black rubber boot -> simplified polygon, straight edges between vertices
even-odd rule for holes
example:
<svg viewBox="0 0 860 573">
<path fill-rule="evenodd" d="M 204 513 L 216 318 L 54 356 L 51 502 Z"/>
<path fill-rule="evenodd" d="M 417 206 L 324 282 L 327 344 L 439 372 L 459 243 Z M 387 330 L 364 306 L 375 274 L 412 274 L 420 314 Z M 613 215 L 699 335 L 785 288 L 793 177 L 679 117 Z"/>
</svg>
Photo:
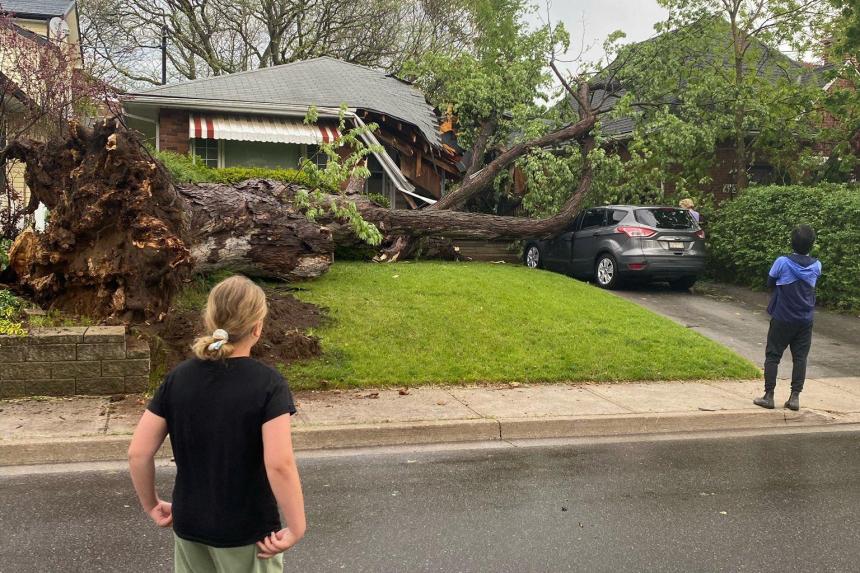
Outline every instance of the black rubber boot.
<svg viewBox="0 0 860 573">
<path fill-rule="evenodd" d="M 789 400 L 785 403 L 784 407 L 794 411 L 799 411 L 799 392 L 792 391 Z"/>
<path fill-rule="evenodd" d="M 754 404 L 761 407 L 768 409 L 774 409 L 774 391 L 765 392 L 764 397 L 754 399 Z"/>
</svg>

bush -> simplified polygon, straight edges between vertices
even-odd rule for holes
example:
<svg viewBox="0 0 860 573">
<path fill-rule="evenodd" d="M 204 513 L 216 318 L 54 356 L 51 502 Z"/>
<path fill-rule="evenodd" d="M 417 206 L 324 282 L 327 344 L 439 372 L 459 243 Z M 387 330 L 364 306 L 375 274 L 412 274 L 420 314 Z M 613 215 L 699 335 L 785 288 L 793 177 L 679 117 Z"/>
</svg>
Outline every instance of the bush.
<svg viewBox="0 0 860 573">
<path fill-rule="evenodd" d="M 164 164 L 176 183 L 181 184 L 215 183 L 232 184 L 251 179 L 270 179 L 287 183 L 297 184 L 312 190 L 316 188 L 326 192 L 333 192 L 334 190 L 326 189 L 324 185 L 311 175 L 305 171 L 293 169 L 276 169 L 253 167 L 209 168 L 200 161 L 194 162 L 190 156 L 169 151 L 160 151 L 153 154 Z"/>
<path fill-rule="evenodd" d="M 17 297 L 9 290 L 3 289 L 0 292 L 0 335 L 7 335 L 20 336 L 26 334 L 26 330 L 18 319 L 18 316 L 23 306 L 23 301 Z"/>
<path fill-rule="evenodd" d="M 816 231 L 818 238 L 811 254 L 822 260 L 823 274 L 818 284 L 818 301 L 823 305 L 842 311 L 857 311 L 860 307 L 860 188 L 834 185 L 824 185 L 816 187 L 784 186 L 754 187 L 747 190 L 738 198 L 725 204 L 715 214 L 709 226 L 711 267 L 717 278 L 748 286 L 762 288 L 766 283 L 767 274 L 775 257 L 791 253 L 790 236 L 792 228 L 799 224 L 808 224 Z"/>
</svg>

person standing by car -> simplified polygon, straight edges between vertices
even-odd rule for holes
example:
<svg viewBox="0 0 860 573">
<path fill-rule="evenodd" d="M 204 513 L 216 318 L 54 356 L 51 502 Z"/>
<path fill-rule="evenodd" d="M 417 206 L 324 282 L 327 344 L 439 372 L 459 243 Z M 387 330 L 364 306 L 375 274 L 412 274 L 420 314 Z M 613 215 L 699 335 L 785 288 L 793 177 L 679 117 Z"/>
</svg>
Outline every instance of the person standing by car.
<svg viewBox="0 0 860 573">
<path fill-rule="evenodd" d="M 803 388 L 805 379 L 807 359 L 811 344 L 815 302 L 815 287 L 822 270 L 821 262 L 808 255 L 816 238 L 814 230 L 806 225 L 800 225 L 791 232 L 791 244 L 794 252 L 790 255 L 777 257 L 768 275 L 768 286 L 773 289 L 768 309 L 771 319 L 767 340 L 764 374 L 765 378 L 765 395 L 754 400 L 755 405 L 770 409 L 774 408 L 774 394 L 779 363 L 786 348 L 790 346 L 793 365 L 790 397 L 784 406 L 795 411 L 799 410 L 799 395 Z"/>
<path fill-rule="evenodd" d="M 682 208 L 688 210 L 690 214 L 697 223 L 701 222 L 701 217 L 700 213 L 695 210 L 695 204 L 691 198 L 685 198 L 679 201 L 679 206 Z"/>
</svg>

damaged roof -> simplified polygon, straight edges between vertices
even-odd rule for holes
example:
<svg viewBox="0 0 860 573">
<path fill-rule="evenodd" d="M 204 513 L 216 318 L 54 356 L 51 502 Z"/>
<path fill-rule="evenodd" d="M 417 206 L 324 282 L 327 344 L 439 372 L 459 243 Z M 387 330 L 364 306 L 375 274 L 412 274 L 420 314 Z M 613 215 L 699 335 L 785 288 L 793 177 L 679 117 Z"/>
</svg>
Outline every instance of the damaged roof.
<svg viewBox="0 0 860 573">
<path fill-rule="evenodd" d="M 301 106 L 338 107 L 342 104 L 354 108 L 372 111 L 416 126 L 428 142 L 435 147 L 440 147 L 438 119 L 433 108 L 419 89 L 382 71 L 324 56 L 317 58 L 254 70 L 190 81 L 178 84 L 159 87 L 129 94 L 151 97 L 165 98 L 164 106 L 169 106 L 169 100 L 180 100 L 187 103 L 196 99 L 240 103 L 244 102 Z"/>
</svg>

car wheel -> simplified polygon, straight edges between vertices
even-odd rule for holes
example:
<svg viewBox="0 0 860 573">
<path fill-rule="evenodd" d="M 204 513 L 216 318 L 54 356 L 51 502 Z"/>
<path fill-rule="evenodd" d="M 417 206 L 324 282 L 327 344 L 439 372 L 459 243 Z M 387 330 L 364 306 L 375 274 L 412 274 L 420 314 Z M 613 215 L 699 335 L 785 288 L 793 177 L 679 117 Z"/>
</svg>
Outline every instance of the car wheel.
<svg viewBox="0 0 860 573">
<path fill-rule="evenodd" d="M 670 288 L 674 290 L 681 291 L 686 291 L 690 289 L 697 281 L 697 277 L 693 276 L 694 277 L 685 277 L 669 281 Z"/>
<path fill-rule="evenodd" d="M 531 244 L 526 246 L 524 253 L 524 264 L 530 268 L 543 268 L 543 263 L 542 254 L 539 247 L 535 244 Z"/>
<path fill-rule="evenodd" d="M 607 289 L 613 289 L 617 287 L 619 282 L 617 262 L 613 256 L 608 254 L 603 254 L 598 257 L 595 267 L 594 278 L 597 285 L 602 288 Z"/>
</svg>

